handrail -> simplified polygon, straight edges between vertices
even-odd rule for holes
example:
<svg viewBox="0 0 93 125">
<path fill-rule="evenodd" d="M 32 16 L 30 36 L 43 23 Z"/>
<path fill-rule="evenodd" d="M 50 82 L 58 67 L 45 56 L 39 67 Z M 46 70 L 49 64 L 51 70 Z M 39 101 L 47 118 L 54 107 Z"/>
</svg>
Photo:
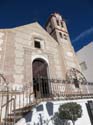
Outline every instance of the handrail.
<svg viewBox="0 0 93 125">
<path fill-rule="evenodd" d="M 0 107 L 2 108 L 6 107 L 9 108 L 9 107 L 6 106 L 9 106 L 9 102 L 10 104 L 13 100 L 13 106 L 14 114 L 14 118 L 13 125 L 15 124 L 16 115 L 15 111 L 16 105 L 15 106 L 16 101 L 15 103 L 15 98 L 10 98 L 12 99 L 8 100 L 9 101 Z M 8 113 L 5 113 L 5 118 L 7 117 L 6 114 L 8 115 L 9 112 L 5 111 Z M 7 125 L 7 121 L 5 119 L 4 123 L 6 125 Z M 1 113 L 1 115 L 2 115 L 2 114 Z"/>
<path fill-rule="evenodd" d="M 8 102 L 1 106 L 1 108 L 5 107 L 6 105 L 10 103 L 10 102 L 16 100 L 13 98 L 11 98 Z"/>
</svg>

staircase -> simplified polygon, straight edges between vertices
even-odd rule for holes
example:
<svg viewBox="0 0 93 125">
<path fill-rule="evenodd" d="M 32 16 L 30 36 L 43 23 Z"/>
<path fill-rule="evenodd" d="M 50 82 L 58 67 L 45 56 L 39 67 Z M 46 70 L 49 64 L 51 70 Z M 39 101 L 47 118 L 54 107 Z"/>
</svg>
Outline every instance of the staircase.
<svg viewBox="0 0 93 125">
<path fill-rule="evenodd" d="M 13 125 L 19 120 L 25 116 L 25 115 L 31 111 L 34 106 L 36 106 L 37 102 L 35 102 L 30 105 L 28 105 L 24 107 L 16 109 L 15 110 L 10 113 L 12 114 L 8 114 L 8 115 L 4 120 L 3 118 L 4 124 L 5 125 Z"/>
<path fill-rule="evenodd" d="M 93 84 L 90 84 L 89 86 L 91 90 L 89 94 L 87 91 L 81 91 L 81 89 L 77 89 L 79 90 L 75 92 L 73 88 L 70 86 L 74 86 L 74 84 L 69 84 L 64 81 L 62 82 L 56 80 L 52 80 L 48 82 L 50 83 L 50 89 L 49 93 L 46 90 L 46 85 L 43 89 L 43 92 L 45 89 L 46 94 L 48 94 L 49 95 L 43 95 L 44 93 L 42 94 L 42 89 L 40 85 L 39 91 L 41 92 L 40 96 L 38 93 L 36 98 L 33 99 L 35 100 L 31 100 L 33 95 L 33 97 L 35 97 L 34 93 L 31 92 L 33 92 L 33 88 L 32 90 L 31 85 L 29 85 L 23 88 L 23 90 L 21 91 L 14 90 L 14 91 L 6 89 L 8 91 L 1 92 L 0 98 L 1 97 L 2 99 L 0 100 L 4 100 L 6 97 L 6 101 L 5 102 L 1 104 L 0 111 L 0 123 L 1 121 L 0 125 L 16 125 L 14 124 L 18 121 L 31 111 L 32 111 L 33 108 L 37 106 L 40 102 L 45 101 L 51 101 L 56 100 L 54 101 L 63 100 L 84 99 L 93 98 Z M 5 108 L 5 113 L 3 118 L 2 116 L 3 111 L 2 110 L 2 109 Z M 65 91 L 63 91 L 63 86 L 65 87 Z M 85 85 L 82 85 L 80 86 L 85 87 Z"/>
<path fill-rule="evenodd" d="M 5 119 L 4 117 L 2 124 L 1 122 L 0 125 L 13 125 L 18 122 L 21 118 L 23 118 L 31 111 L 32 111 L 33 108 L 37 106 L 40 102 L 45 101 L 50 101 L 54 99 L 52 98 L 54 97 L 50 96 L 46 98 L 40 98 L 36 99 L 31 103 L 30 103 L 25 106 L 17 108 L 13 108 L 15 109 L 13 110 L 9 113 L 8 113 L 6 117 L 5 115 Z M 8 101 L 10 102 L 7 103 L 12 102 L 10 101 L 14 99 L 12 99 Z M 4 107 L 6 105 L 5 103 Z M 30 94 L 31 95 L 34 93 Z"/>
<path fill-rule="evenodd" d="M 47 101 L 51 101 L 56 100 L 54 101 L 62 100 L 62 98 L 56 97 L 56 98 L 52 96 L 51 97 L 45 98 L 37 99 L 32 103 L 20 108 L 18 108 L 14 110 L 9 114 L 7 116 L 4 120 L 3 118 L 3 123 L 0 124 L 1 125 L 13 125 L 22 118 L 24 118 L 26 114 L 27 115 L 30 111 L 32 111 L 33 108 L 37 106 L 40 102 Z M 93 94 L 87 95 L 84 94 L 84 96 L 83 94 L 81 98 L 81 95 L 68 95 L 70 96 L 66 95 L 64 99 L 66 100 L 67 99 L 79 99 L 83 98 L 81 99 L 88 98 L 93 98 Z M 69 98 L 69 96 L 71 97 L 73 98 Z"/>
</svg>

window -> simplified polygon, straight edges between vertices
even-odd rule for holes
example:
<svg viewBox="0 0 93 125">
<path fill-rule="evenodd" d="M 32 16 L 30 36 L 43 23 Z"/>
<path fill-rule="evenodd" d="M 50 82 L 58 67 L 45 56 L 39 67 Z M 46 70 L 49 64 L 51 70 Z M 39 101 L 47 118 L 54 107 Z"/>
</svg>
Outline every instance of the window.
<svg viewBox="0 0 93 125">
<path fill-rule="evenodd" d="M 63 33 L 59 32 L 60 37 L 62 38 L 62 34 Z"/>
<path fill-rule="evenodd" d="M 64 34 L 64 39 L 67 40 L 67 36 L 68 35 Z"/>
<path fill-rule="evenodd" d="M 63 27 L 63 22 L 61 20 L 61 27 Z"/>
<path fill-rule="evenodd" d="M 38 41 L 34 41 L 34 46 L 37 48 L 41 48 L 40 42 Z"/>
<path fill-rule="evenodd" d="M 87 69 L 87 66 L 85 61 L 81 63 L 80 64 L 81 70 L 83 71 Z"/>
<path fill-rule="evenodd" d="M 58 27 L 59 25 L 59 20 L 56 20 Z"/>
</svg>

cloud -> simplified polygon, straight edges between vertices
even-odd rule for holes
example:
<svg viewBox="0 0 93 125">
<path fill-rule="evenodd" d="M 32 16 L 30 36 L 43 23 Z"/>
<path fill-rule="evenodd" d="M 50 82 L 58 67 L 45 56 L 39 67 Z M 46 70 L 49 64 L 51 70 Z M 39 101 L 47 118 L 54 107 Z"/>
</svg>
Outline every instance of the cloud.
<svg viewBox="0 0 93 125">
<path fill-rule="evenodd" d="M 74 43 L 87 36 L 91 34 L 92 32 L 93 34 L 93 27 L 89 28 L 91 29 L 88 29 L 85 31 L 79 34 L 79 36 L 77 36 L 73 41 L 72 39 L 72 43 Z"/>
</svg>

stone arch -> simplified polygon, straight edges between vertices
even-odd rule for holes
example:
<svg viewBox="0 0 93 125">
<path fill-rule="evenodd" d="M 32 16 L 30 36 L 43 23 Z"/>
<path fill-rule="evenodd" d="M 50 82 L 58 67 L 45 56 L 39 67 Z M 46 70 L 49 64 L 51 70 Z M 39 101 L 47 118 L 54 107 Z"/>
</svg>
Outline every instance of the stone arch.
<svg viewBox="0 0 93 125">
<path fill-rule="evenodd" d="M 39 58 L 46 61 L 46 62 L 49 66 L 49 62 L 47 58 L 48 57 L 46 57 L 42 55 L 36 55 L 32 56 L 32 64 L 34 60 L 38 58 Z"/>
</svg>

